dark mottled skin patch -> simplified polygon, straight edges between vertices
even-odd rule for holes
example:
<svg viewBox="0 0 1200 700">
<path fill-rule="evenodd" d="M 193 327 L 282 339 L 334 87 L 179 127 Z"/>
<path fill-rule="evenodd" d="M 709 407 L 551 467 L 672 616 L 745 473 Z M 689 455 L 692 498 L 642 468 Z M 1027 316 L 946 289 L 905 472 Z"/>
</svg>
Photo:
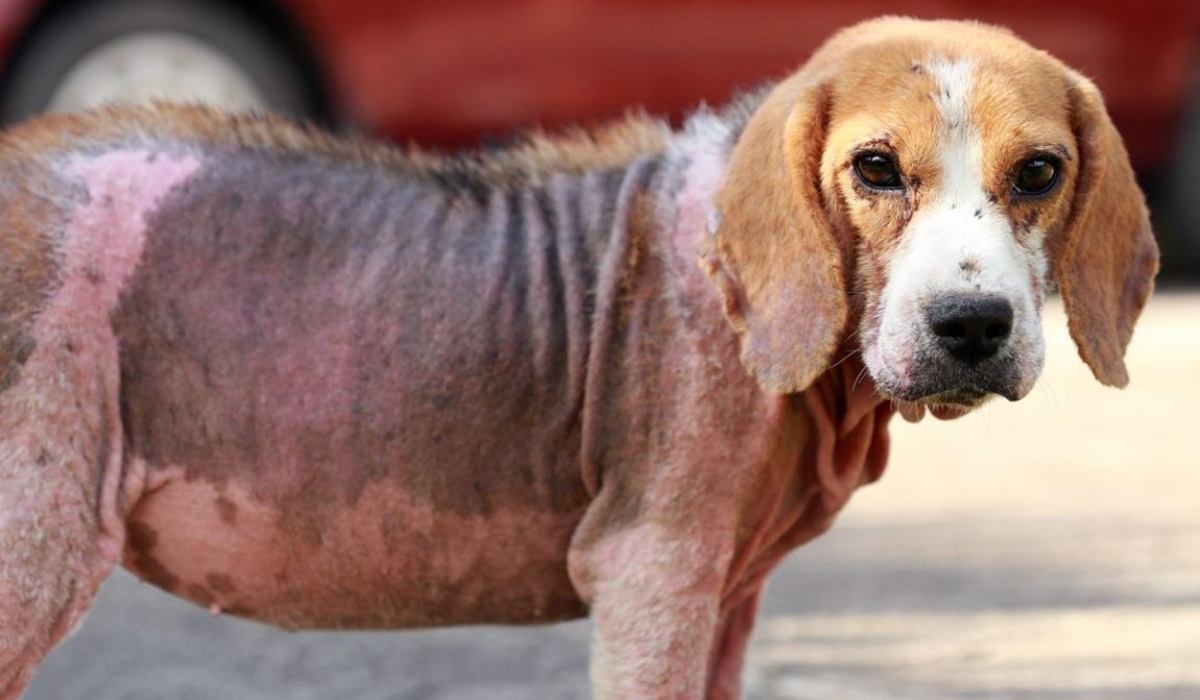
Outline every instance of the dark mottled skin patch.
<svg viewBox="0 0 1200 700">
<path fill-rule="evenodd" d="M 134 550 L 140 553 L 149 552 L 155 547 L 158 541 L 158 534 L 154 529 L 141 522 L 132 521 L 127 524 L 127 545 Z"/>
<path fill-rule="evenodd" d="M 233 578 L 227 574 L 219 573 L 210 573 L 206 575 L 205 581 L 207 588 L 218 594 L 229 594 L 236 591 L 236 587 Z"/>
<path fill-rule="evenodd" d="M 215 503 L 219 516 L 224 523 L 230 526 L 236 526 L 237 522 L 238 508 L 236 504 L 224 496 L 220 496 L 216 499 Z"/>
<path fill-rule="evenodd" d="M 222 612 L 228 614 L 241 617 L 250 618 L 255 618 L 259 612 L 254 608 L 240 604 L 235 603 L 222 608 Z"/>
<path fill-rule="evenodd" d="M 151 554 L 158 543 L 158 533 L 146 524 L 136 521 L 129 521 L 127 525 L 127 550 L 133 554 L 130 558 L 131 569 L 141 574 L 145 580 L 173 593 L 179 586 L 181 580 Z"/>
<path fill-rule="evenodd" d="M 184 590 L 184 594 L 187 598 L 200 605 L 205 606 L 210 606 L 215 603 L 216 599 L 212 592 L 202 585 L 196 584 L 188 584 Z"/>
</svg>

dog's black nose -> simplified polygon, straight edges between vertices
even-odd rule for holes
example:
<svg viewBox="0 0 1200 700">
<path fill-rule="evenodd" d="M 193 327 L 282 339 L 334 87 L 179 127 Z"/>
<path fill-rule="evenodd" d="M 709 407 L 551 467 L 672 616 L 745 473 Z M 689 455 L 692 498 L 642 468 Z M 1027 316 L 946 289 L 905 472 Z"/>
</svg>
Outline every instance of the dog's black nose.
<svg viewBox="0 0 1200 700">
<path fill-rule="evenodd" d="M 970 364 L 977 364 L 995 356 L 1006 343 L 1012 329 L 1013 310 L 1009 301 L 1002 297 L 991 295 L 964 295 L 954 294 L 937 297 L 926 309 L 926 319 L 938 342 L 951 356 Z"/>
</svg>

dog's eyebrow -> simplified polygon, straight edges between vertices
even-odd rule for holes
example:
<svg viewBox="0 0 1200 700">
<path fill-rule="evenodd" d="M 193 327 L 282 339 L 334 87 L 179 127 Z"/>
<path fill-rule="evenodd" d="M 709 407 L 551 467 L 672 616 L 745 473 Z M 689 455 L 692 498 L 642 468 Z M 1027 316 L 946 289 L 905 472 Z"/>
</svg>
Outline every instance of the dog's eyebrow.
<svg viewBox="0 0 1200 700">
<path fill-rule="evenodd" d="M 874 150 L 879 149 L 894 150 L 891 134 L 883 134 L 851 145 L 848 151 L 849 155 L 857 155 Z"/>
<path fill-rule="evenodd" d="M 1036 143 L 1029 146 L 1026 150 L 1030 153 L 1040 153 L 1054 155 L 1065 161 L 1072 161 L 1072 156 L 1070 149 L 1066 144 L 1060 143 L 1045 144 L 1047 143 L 1036 144 Z"/>
</svg>

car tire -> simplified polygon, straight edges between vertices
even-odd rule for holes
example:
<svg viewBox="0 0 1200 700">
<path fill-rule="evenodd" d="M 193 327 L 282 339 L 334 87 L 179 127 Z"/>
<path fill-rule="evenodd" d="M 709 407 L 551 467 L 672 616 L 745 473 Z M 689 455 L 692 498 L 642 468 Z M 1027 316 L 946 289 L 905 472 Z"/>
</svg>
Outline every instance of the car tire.
<svg viewBox="0 0 1200 700">
<path fill-rule="evenodd" d="M 315 117 L 319 111 L 315 87 L 289 47 L 254 17 L 230 5 L 196 0 L 94 0 L 65 7 L 36 24 L 12 57 L 0 95 L 0 120 L 9 124 L 45 111 L 74 111 L 110 101 L 157 99 L 209 102 L 228 107 L 266 108 L 300 117 Z"/>
</svg>

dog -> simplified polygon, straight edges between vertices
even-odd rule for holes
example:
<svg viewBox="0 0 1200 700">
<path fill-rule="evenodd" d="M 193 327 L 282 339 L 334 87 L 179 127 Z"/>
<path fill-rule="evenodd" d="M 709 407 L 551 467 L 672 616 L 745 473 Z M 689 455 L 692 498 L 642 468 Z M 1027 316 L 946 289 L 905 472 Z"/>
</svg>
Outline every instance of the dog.
<svg viewBox="0 0 1200 700">
<path fill-rule="evenodd" d="M 225 114 L 196 107 L 131 107 L 36 119 L 0 135 L 0 543 L 0 699 L 17 698 L 45 653 L 80 622 L 100 583 L 118 562 L 146 581 L 205 607 L 287 628 L 404 628 L 473 623 L 540 623 L 591 615 L 595 626 L 590 675 L 595 698 L 735 698 L 764 580 L 785 554 L 828 529 L 854 489 L 882 476 L 891 416 L 954 418 L 998 395 L 1014 401 L 1028 394 L 1044 363 L 1039 311 L 1049 291 L 1060 289 L 1080 356 L 1103 385 L 1127 384 L 1123 355 L 1157 272 L 1158 253 L 1127 155 L 1092 82 L 1000 28 L 885 17 L 837 33 L 796 74 L 715 112 L 701 110 L 678 132 L 648 117 L 452 158 L 326 135 L 270 117 Z"/>
</svg>

